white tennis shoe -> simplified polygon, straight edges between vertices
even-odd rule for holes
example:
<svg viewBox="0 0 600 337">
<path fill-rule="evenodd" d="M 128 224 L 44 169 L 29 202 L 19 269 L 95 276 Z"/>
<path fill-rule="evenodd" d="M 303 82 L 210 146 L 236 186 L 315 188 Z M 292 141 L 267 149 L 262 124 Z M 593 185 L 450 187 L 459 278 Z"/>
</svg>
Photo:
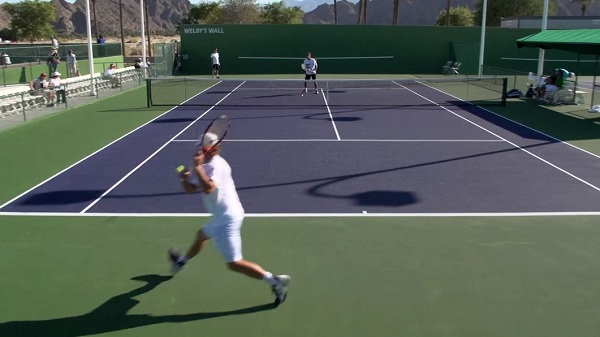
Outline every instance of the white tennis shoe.
<svg viewBox="0 0 600 337">
<path fill-rule="evenodd" d="M 288 291 L 288 286 L 290 282 L 291 278 L 289 275 L 278 275 L 274 277 L 277 281 L 277 284 L 276 284 L 272 286 L 272 290 L 276 297 L 275 304 L 275 305 L 279 305 L 281 304 L 286 300 Z"/>
<path fill-rule="evenodd" d="M 169 260 L 171 263 L 171 272 L 174 274 L 181 270 L 184 266 L 186 262 L 180 261 L 180 256 L 182 255 L 172 248 L 168 251 Z"/>
</svg>

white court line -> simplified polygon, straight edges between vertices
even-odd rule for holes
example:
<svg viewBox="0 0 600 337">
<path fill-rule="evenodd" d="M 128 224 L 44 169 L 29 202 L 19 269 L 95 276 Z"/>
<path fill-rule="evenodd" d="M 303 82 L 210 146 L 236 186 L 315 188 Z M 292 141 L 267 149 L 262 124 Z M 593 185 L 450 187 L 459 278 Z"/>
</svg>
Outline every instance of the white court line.
<svg viewBox="0 0 600 337">
<path fill-rule="evenodd" d="M 328 112 L 338 141 L 341 140 L 340 136 L 338 131 L 333 117 L 328 103 L 327 99 L 323 90 L 321 88 L 321 94 L 323 98 Z"/>
<path fill-rule="evenodd" d="M 336 139 L 268 139 L 226 139 L 222 142 L 505 142 L 500 139 L 475 139 L 471 140 L 465 139 L 387 139 Z M 197 140 L 185 139 L 177 139 L 172 142 L 197 142 Z"/>
<path fill-rule="evenodd" d="M 600 212 L 509 212 L 503 213 L 499 212 L 475 213 L 361 213 L 354 213 L 248 213 L 244 215 L 249 218 L 292 217 L 534 217 L 577 216 L 599 216 Z M 24 216 L 57 217 L 211 217 L 210 213 L 76 213 L 58 212 L 54 213 L 50 212 L 0 212 L 0 216 Z"/>
<path fill-rule="evenodd" d="M 34 186 L 10 200 L 0 206 L 0 209 L 4 208 L 4 207 L 44 184 L 65 172 L 75 166 L 79 164 L 100 152 L 117 142 L 138 130 L 177 108 L 179 106 L 176 106 L 163 113 L 151 120 L 143 124 L 101 148 L 87 156 L 64 169 L 48 178 L 40 183 Z M 221 80 L 198 93 L 187 100 L 182 103 L 184 103 L 192 99 L 208 90 L 221 83 Z"/>
<path fill-rule="evenodd" d="M 594 63 L 597 61 L 595 60 L 586 60 L 566 59 L 546 59 L 543 61 L 563 62 L 573 62 L 590 63 Z M 519 58 L 503 57 L 500 59 L 504 60 L 521 61 L 538 61 L 538 59 L 528 58 Z"/>
<path fill-rule="evenodd" d="M 432 103 L 437 105 L 441 108 L 477 127 L 503 140 L 509 144 L 522 151 L 550 166 L 566 174 L 571 177 L 600 192 L 600 187 L 596 186 L 589 182 L 552 163 L 531 152 L 508 140 L 478 124 L 466 118 L 435 102 L 412 90 L 407 88 L 410 91 L 420 97 Z M 424 85 L 436 90 L 449 96 L 454 97 L 442 91 L 422 83 Z M 506 120 L 517 123 L 507 118 L 506 118 Z M 538 131 L 534 129 L 530 128 L 532 131 Z M 401 85 L 394 81 L 392 81 L 398 85 Z M 484 111 L 491 111 L 484 109 Z M 598 158 L 595 154 L 594 156 Z M 475 107 L 482 108 L 477 106 Z M 551 137 L 555 139 L 557 138 Z M 590 152 L 584 151 L 588 153 Z"/>
<path fill-rule="evenodd" d="M 339 60 L 360 59 L 393 59 L 395 56 L 368 56 L 362 57 L 358 56 L 356 57 L 319 57 L 318 60 Z M 304 57 L 272 57 L 250 56 L 239 56 L 238 59 L 255 59 L 278 60 L 304 60 Z"/>
<path fill-rule="evenodd" d="M 457 97 L 424 83 L 419 82 L 419 83 L 448 96 L 466 103 L 476 107 L 484 111 L 494 115 L 515 124 L 528 129 L 551 139 L 555 141 L 571 147 L 587 154 L 596 158 L 600 159 L 600 156 L 596 154 L 576 146 L 572 144 L 533 128 L 521 123 L 520 123 L 502 115 L 490 110 L 474 104 L 463 100 Z"/>
<path fill-rule="evenodd" d="M 131 175 L 157 154 L 171 142 L 204 116 L 213 109 L 241 86 L 246 82 L 244 81 L 230 92 L 222 98 L 216 103 L 208 109 L 192 122 L 169 140 L 148 157 L 139 164 L 116 183 L 90 204 L 79 213 L 84 213 L 92 207 L 98 202 L 105 196 L 113 190 Z"/>
</svg>

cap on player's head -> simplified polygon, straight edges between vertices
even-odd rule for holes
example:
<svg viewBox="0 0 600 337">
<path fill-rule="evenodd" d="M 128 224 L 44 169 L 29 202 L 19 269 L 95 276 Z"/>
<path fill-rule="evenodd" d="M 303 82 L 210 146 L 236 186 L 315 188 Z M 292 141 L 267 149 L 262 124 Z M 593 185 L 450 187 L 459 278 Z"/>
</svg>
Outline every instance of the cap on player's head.
<svg viewBox="0 0 600 337">
<path fill-rule="evenodd" d="M 198 147 L 210 147 L 214 145 L 218 142 L 219 139 L 217 135 L 213 133 L 209 132 L 200 136 L 200 141 L 196 143 L 197 148 Z"/>
</svg>

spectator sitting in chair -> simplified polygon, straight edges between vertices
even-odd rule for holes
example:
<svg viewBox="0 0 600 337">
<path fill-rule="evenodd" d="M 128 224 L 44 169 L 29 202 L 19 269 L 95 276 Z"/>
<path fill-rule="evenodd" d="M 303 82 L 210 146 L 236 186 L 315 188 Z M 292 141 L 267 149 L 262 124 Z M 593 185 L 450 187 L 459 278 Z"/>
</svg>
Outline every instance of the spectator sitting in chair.
<svg viewBox="0 0 600 337">
<path fill-rule="evenodd" d="M 110 64 L 109 66 L 104 73 L 104 78 L 109 80 L 111 85 L 111 88 L 115 88 L 119 86 L 119 79 L 117 75 L 116 76 L 115 71 L 117 68 L 115 64 Z"/>
<path fill-rule="evenodd" d="M 552 76 L 556 78 L 555 84 L 556 84 L 558 88 L 562 88 L 565 79 L 574 77 L 575 75 L 574 73 L 567 70 L 563 68 L 556 68 L 558 69 L 554 69 L 554 72 Z"/>
<path fill-rule="evenodd" d="M 66 102 L 66 96 L 65 91 L 61 84 L 60 76 L 62 75 L 58 72 L 54 72 L 50 81 L 49 86 L 51 90 L 49 94 L 49 106 L 53 106 L 55 99 L 57 104 Z"/>
<path fill-rule="evenodd" d="M 556 92 L 558 91 L 558 87 L 556 84 L 557 79 L 555 76 L 551 76 L 547 78 L 546 78 L 544 84 L 538 88 L 538 97 L 540 100 L 544 100 L 544 98 L 547 92 Z"/>
<path fill-rule="evenodd" d="M 140 58 L 135 59 L 134 67 L 135 69 L 139 69 L 143 67 L 143 64 L 141 56 Z"/>
<path fill-rule="evenodd" d="M 46 73 L 41 73 L 39 77 L 34 80 L 30 81 L 29 86 L 31 90 L 31 95 L 36 96 L 40 96 L 44 94 L 44 89 L 48 87 L 49 84 L 47 80 L 47 76 Z"/>
</svg>

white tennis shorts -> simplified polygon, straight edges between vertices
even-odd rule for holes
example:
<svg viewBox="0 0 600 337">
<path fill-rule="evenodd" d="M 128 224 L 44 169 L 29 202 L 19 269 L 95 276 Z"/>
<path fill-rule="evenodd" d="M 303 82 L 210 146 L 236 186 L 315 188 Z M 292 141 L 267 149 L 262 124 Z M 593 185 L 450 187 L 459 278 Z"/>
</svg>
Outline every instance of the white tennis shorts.
<svg viewBox="0 0 600 337">
<path fill-rule="evenodd" d="M 225 221 L 214 218 L 202 228 L 202 232 L 208 237 L 214 241 L 218 250 L 228 263 L 237 261 L 243 258 L 242 252 L 241 229 L 243 220 L 231 221 Z"/>
</svg>

